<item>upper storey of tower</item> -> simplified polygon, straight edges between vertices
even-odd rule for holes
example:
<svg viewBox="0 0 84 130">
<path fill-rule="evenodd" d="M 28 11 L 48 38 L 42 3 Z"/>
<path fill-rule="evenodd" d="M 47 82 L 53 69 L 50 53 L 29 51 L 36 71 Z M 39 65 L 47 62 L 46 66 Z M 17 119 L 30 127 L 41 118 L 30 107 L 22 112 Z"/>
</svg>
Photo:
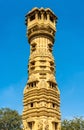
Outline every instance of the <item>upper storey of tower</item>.
<svg viewBox="0 0 84 130">
<path fill-rule="evenodd" d="M 26 16 L 26 21 L 25 19 L 26 23 L 25 23 L 27 26 L 27 31 L 29 42 L 31 42 L 32 38 L 33 38 L 40 35 L 43 36 L 50 38 L 51 38 L 52 41 L 54 41 L 54 37 L 56 29 L 57 16 L 55 16 L 55 14 L 48 8 L 44 9 L 44 8 L 37 9 L 39 8 L 33 8 Z"/>
</svg>

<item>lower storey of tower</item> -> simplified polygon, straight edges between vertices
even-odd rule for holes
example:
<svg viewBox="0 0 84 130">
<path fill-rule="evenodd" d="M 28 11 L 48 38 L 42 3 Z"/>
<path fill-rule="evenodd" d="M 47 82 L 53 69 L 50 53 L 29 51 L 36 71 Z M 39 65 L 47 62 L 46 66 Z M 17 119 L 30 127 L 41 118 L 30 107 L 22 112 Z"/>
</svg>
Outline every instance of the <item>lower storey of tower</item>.
<svg viewBox="0 0 84 130">
<path fill-rule="evenodd" d="M 23 120 L 23 126 L 24 126 L 23 130 L 61 130 L 61 122 L 54 117 L 55 118 L 50 117 L 43 116 L 39 117 L 31 117 L 25 120 Z"/>
</svg>

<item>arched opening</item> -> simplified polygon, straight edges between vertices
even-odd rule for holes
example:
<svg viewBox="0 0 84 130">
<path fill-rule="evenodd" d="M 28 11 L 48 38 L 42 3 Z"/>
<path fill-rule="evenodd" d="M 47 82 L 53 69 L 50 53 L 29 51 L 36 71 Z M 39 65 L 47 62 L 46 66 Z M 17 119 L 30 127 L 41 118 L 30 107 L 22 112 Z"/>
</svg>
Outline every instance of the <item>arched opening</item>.
<svg viewBox="0 0 84 130">
<path fill-rule="evenodd" d="M 31 14 L 30 21 L 33 21 L 35 18 L 35 14 L 33 14 L 32 16 Z"/>
</svg>

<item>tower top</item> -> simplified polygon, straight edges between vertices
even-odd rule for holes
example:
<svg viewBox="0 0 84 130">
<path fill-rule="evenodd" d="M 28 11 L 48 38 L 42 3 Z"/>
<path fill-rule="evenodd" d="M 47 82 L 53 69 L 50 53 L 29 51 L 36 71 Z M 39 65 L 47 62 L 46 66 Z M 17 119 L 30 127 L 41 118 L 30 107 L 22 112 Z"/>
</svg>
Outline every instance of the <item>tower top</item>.
<svg viewBox="0 0 84 130">
<path fill-rule="evenodd" d="M 29 16 L 36 11 L 38 12 L 42 12 L 51 13 L 57 20 L 57 17 L 51 9 L 49 8 L 44 9 L 43 7 L 39 8 L 35 7 L 30 11 L 28 12 L 26 16 Z"/>
<path fill-rule="evenodd" d="M 34 8 L 29 12 L 26 14 L 26 18 L 25 23 L 27 26 L 27 34 L 29 39 L 29 43 L 31 40 L 33 36 L 34 39 L 34 36 L 43 35 L 47 36 L 47 37 L 51 38 L 52 41 L 54 41 L 54 37 L 56 29 L 57 17 L 53 12 L 51 9 L 47 8 L 45 9 L 41 7 L 42 8 L 38 8 L 36 7 Z"/>
</svg>

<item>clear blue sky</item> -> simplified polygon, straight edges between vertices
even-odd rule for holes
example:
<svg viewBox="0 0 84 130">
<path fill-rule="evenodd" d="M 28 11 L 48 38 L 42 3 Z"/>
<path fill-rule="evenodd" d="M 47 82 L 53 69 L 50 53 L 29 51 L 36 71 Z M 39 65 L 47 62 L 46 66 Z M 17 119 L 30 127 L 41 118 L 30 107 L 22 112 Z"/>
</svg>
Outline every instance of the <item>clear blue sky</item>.
<svg viewBox="0 0 84 130">
<path fill-rule="evenodd" d="M 75 116 L 84 116 L 84 0 L 61 0 L 63 1 L 57 0 L 0 0 L 0 108 L 3 107 L 9 107 L 9 108 L 18 110 L 20 114 L 21 113 L 23 108 L 22 106 L 23 90 L 27 81 L 28 74 L 27 73 L 27 68 L 29 53 L 29 46 L 27 40 L 26 33 L 25 18 L 25 14 L 29 11 L 34 7 L 47 7 L 51 8 L 58 17 L 57 29 L 56 40 L 54 46 L 54 50 L 53 52 L 55 60 L 56 66 L 56 78 L 60 89 L 61 95 L 61 106 L 62 118 L 66 118 L 69 119 Z"/>
</svg>

